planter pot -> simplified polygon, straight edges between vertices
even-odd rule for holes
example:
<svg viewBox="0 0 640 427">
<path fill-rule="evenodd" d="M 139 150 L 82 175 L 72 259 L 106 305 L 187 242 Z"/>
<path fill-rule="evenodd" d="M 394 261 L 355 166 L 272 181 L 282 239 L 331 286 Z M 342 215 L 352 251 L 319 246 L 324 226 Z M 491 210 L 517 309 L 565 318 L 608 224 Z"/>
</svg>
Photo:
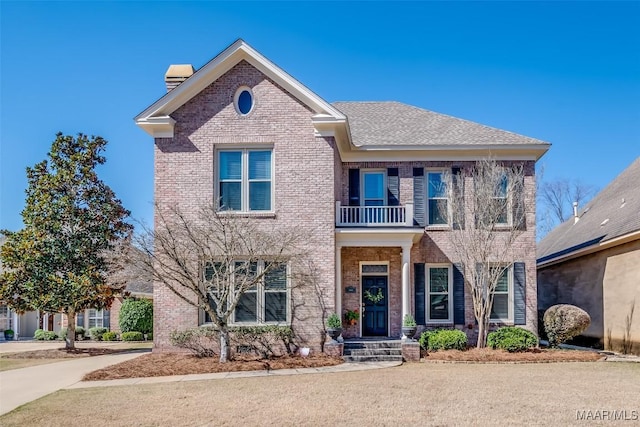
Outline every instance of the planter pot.
<svg viewBox="0 0 640 427">
<path fill-rule="evenodd" d="M 407 339 L 412 340 L 415 335 L 417 330 L 417 326 L 407 327 L 403 326 L 402 329 L 402 331 L 403 335 L 407 337 Z"/>
<path fill-rule="evenodd" d="M 5 330 L 4 332 L 4 336 L 5 340 L 13 340 L 14 338 L 14 333 L 13 331 Z"/>
<path fill-rule="evenodd" d="M 333 341 L 336 341 L 342 332 L 342 328 L 327 328 L 327 335 L 329 335 Z"/>
<path fill-rule="evenodd" d="M 309 356 L 310 352 L 310 348 L 306 347 L 301 347 L 303 348 L 300 348 L 299 352 L 301 356 L 301 357 L 305 358 Z"/>
</svg>

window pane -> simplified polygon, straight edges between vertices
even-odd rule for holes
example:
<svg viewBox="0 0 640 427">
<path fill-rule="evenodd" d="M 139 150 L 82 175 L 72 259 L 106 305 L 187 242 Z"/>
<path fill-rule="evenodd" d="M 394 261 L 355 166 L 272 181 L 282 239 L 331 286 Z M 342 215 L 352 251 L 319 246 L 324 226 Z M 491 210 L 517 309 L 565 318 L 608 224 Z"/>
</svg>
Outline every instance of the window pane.
<svg viewBox="0 0 640 427">
<path fill-rule="evenodd" d="M 498 292 L 508 292 L 508 270 L 505 270 L 502 275 L 499 279 L 496 286 L 495 291 Z"/>
<path fill-rule="evenodd" d="M 238 180 L 242 178 L 242 152 L 230 152 L 224 151 L 219 154 L 220 164 L 220 170 L 219 179 L 224 180 L 231 179 Z"/>
<path fill-rule="evenodd" d="M 448 268 L 429 268 L 430 276 L 430 292 L 448 292 Z"/>
<path fill-rule="evenodd" d="M 494 299 L 490 317 L 492 319 L 508 319 L 508 294 L 494 294 Z"/>
<path fill-rule="evenodd" d="M 241 182 L 220 182 L 220 207 L 224 210 L 241 210 Z"/>
<path fill-rule="evenodd" d="M 447 199 L 431 199 L 428 201 L 429 217 L 429 224 L 448 224 L 447 216 L 448 218 L 447 207 Z"/>
<path fill-rule="evenodd" d="M 446 184 L 443 180 L 443 173 L 429 173 L 428 176 L 429 181 L 428 184 L 428 197 L 431 198 L 435 197 L 442 198 L 440 197 L 447 198 L 447 191 Z"/>
<path fill-rule="evenodd" d="M 241 114 L 247 114 L 250 112 L 253 105 L 253 101 L 251 93 L 247 90 L 243 90 L 240 94 L 238 98 L 238 109 Z"/>
<path fill-rule="evenodd" d="M 445 320 L 449 319 L 449 310 L 448 295 L 430 295 L 430 320 Z"/>
<path fill-rule="evenodd" d="M 269 292 L 265 294 L 265 322 L 286 322 L 287 318 L 286 307 L 286 292 Z"/>
<path fill-rule="evenodd" d="M 505 198 L 507 197 L 508 179 L 507 176 L 503 176 L 498 184 L 498 188 L 496 190 L 496 197 L 500 197 Z"/>
<path fill-rule="evenodd" d="M 249 210 L 271 210 L 271 182 L 250 182 L 249 187 Z"/>
<path fill-rule="evenodd" d="M 254 292 L 248 292 L 243 294 L 240 298 L 235 310 L 235 322 L 257 322 L 257 294 Z"/>
<path fill-rule="evenodd" d="M 267 272 L 264 277 L 265 287 L 266 290 L 286 290 L 287 279 L 286 276 L 286 264 L 281 264 L 276 266 L 272 266 Z"/>
<path fill-rule="evenodd" d="M 384 200 L 385 191 L 384 186 L 384 174 L 380 172 L 381 173 L 364 173 L 364 199 L 375 199 Z"/>
<path fill-rule="evenodd" d="M 271 180 L 271 151 L 249 151 L 249 179 L 266 179 Z"/>
</svg>

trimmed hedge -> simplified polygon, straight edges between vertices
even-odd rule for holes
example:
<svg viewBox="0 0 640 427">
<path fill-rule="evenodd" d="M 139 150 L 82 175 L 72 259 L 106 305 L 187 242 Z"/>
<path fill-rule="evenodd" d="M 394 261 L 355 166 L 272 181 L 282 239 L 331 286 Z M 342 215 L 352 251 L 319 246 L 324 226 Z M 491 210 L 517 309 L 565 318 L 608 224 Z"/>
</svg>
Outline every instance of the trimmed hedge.
<svg viewBox="0 0 640 427">
<path fill-rule="evenodd" d="M 89 332 L 91 339 L 99 341 L 103 339 L 102 338 L 103 334 L 107 332 L 108 330 L 107 328 L 101 327 L 94 327 L 89 329 Z"/>
<path fill-rule="evenodd" d="M 467 347 L 467 337 L 465 333 L 456 329 L 438 329 L 440 330 L 427 331 L 423 332 L 420 337 L 419 342 L 422 348 L 431 351 L 456 349 L 457 350 L 465 350 Z"/>
<path fill-rule="evenodd" d="M 52 331 L 46 331 L 41 329 L 37 329 L 34 334 L 34 338 L 37 340 L 56 340 L 58 337 L 57 333 Z"/>
<path fill-rule="evenodd" d="M 589 314 L 577 306 L 566 304 L 553 305 L 545 311 L 544 318 L 544 325 L 548 338 L 550 347 L 557 347 L 567 341 L 579 335 L 587 329 L 591 321 Z"/>
<path fill-rule="evenodd" d="M 131 331 L 127 332 L 122 332 L 121 337 L 122 341 L 143 341 L 143 334 L 140 332 L 134 331 Z"/>
<path fill-rule="evenodd" d="M 116 341 L 118 338 L 117 332 L 109 331 L 102 334 L 102 340 L 105 341 Z"/>
<path fill-rule="evenodd" d="M 536 336 L 530 331 L 521 328 L 509 326 L 511 327 L 502 327 L 495 331 L 488 334 L 487 343 L 488 346 L 493 349 L 503 349 L 509 352 L 521 352 L 536 347 L 538 342 Z"/>
<path fill-rule="evenodd" d="M 119 316 L 119 324 L 122 332 L 140 332 L 144 334 L 153 331 L 153 304 L 151 300 L 143 299 L 138 300 L 134 299 L 126 299 L 122 304 Z"/>
</svg>

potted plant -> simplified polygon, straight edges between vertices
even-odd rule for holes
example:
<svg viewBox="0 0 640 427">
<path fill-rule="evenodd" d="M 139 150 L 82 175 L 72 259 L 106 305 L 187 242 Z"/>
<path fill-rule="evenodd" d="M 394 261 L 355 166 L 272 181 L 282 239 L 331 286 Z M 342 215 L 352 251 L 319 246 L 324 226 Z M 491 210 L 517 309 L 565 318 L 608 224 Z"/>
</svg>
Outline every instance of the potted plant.
<svg viewBox="0 0 640 427">
<path fill-rule="evenodd" d="M 4 334 L 5 340 L 13 340 L 14 338 L 14 331 L 11 329 L 6 329 L 5 331 L 4 329 Z"/>
<path fill-rule="evenodd" d="M 360 310 L 357 309 L 353 310 L 347 310 L 344 317 L 345 317 L 345 322 L 349 325 L 355 325 L 359 319 L 360 317 L 359 311 Z"/>
<path fill-rule="evenodd" d="M 415 335 L 417 330 L 417 326 L 416 322 L 414 318 L 411 314 L 406 314 L 403 319 L 402 333 L 407 339 L 412 340 Z"/>
<path fill-rule="evenodd" d="M 80 341 L 84 340 L 85 332 L 85 331 L 84 327 L 80 326 L 77 326 L 75 330 L 76 337 L 74 338 L 79 341 Z"/>
<path fill-rule="evenodd" d="M 327 329 L 327 333 L 331 338 L 334 341 L 339 337 L 342 332 L 342 326 L 340 317 L 336 313 L 332 313 L 327 319 L 326 323 Z"/>
</svg>

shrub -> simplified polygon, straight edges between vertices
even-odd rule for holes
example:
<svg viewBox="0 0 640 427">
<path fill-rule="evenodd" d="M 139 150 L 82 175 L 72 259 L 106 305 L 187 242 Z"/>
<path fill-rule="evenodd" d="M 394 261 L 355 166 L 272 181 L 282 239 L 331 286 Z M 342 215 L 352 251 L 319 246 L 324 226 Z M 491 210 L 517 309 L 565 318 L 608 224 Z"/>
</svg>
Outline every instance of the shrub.
<svg viewBox="0 0 640 427">
<path fill-rule="evenodd" d="M 422 333 L 419 340 L 421 347 L 427 350 L 431 351 L 455 349 L 458 350 L 465 350 L 467 347 L 467 337 L 465 333 L 456 329 L 439 329 L 441 330 L 427 331 Z"/>
<path fill-rule="evenodd" d="M 112 331 L 109 331 L 102 334 L 102 340 L 105 341 L 116 341 L 118 337 L 117 333 Z"/>
<path fill-rule="evenodd" d="M 340 317 L 335 313 L 333 313 L 326 319 L 326 324 L 329 329 L 337 329 L 342 327 L 340 326 L 342 326 Z"/>
<path fill-rule="evenodd" d="M 134 331 L 130 331 L 128 332 L 123 332 L 121 335 L 121 339 L 124 341 L 143 341 L 143 334 L 140 332 Z"/>
<path fill-rule="evenodd" d="M 512 352 L 520 352 L 535 347 L 537 344 L 537 338 L 532 332 L 518 327 L 502 327 L 495 331 L 488 334 L 487 345 L 493 349 L 503 349 Z"/>
<path fill-rule="evenodd" d="M 61 328 L 61 329 L 58 333 L 57 338 L 61 340 L 65 340 L 67 335 L 67 328 Z"/>
<path fill-rule="evenodd" d="M 85 334 L 85 330 L 84 327 L 80 326 L 77 326 L 75 330 L 76 336 L 77 339 L 81 339 L 83 338 Z"/>
<path fill-rule="evenodd" d="M 121 306 L 119 317 L 119 324 L 122 332 L 129 332 L 136 331 L 144 333 L 148 333 L 153 331 L 153 304 L 151 300 L 143 299 L 138 300 L 134 299 L 126 299 Z"/>
<path fill-rule="evenodd" d="M 403 319 L 403 326 L 406 327 L 413 327 L 417 326 L 417 324 L 414 318 L 411 314 L 406 314 Z"/>
<path fill-rule="evenodd" d="M 103 334 L 107 332 L 108 330 L 107 328 L 101 327 L 94 327 L 89 329 L 89 332 L 91 339 L 99 341 L 103 339 L 102 338 Z"/>
<path fill-rule="evenodd" d="M 271 326 L 247 326 L 232 328 L 231 330 L 233 343 L 255 353 L 260 355 L 262 358 L 267 359 L 279 354 L 277 344 L 284 344 L 289 354 L 293 352 L 290 346 L 293 340 L 293 332 L 291 327 L 270 325 Z"/>
<path fill-rule="evenodd" d="M 219 348 L 219 332 L 215 328 L 208 326 L 201 327 L 180 331 L 172 331 L 170 335 L 170 341 L 172 345 L 192 351 L 197 357 L 213 357 L 216 355 Z"/>
<path fill-rule="evenodd" d="M 34 334 L 34 338 L 37 340 L 55 340 L 58 336 L 55 332 L 51 331 L 46 331 L 41 329 L 37 329 Z"/>
<path fill-rule="evenodd" d="M 150 332 L 146 334 L 146 339 L 150 341 L 154 340 L 153 339 L 153 332 Z"/>
<path fill-rule="evenodd" d="M 586 330 L 590 323 L 590 317 L 588 313 L 576 306 L 565 304 L 551 306 L 544 314 L 544 325 L 549 341 L 550 347 L 557 347 L 561 344 L 580 334 Z"/>
</svg>

